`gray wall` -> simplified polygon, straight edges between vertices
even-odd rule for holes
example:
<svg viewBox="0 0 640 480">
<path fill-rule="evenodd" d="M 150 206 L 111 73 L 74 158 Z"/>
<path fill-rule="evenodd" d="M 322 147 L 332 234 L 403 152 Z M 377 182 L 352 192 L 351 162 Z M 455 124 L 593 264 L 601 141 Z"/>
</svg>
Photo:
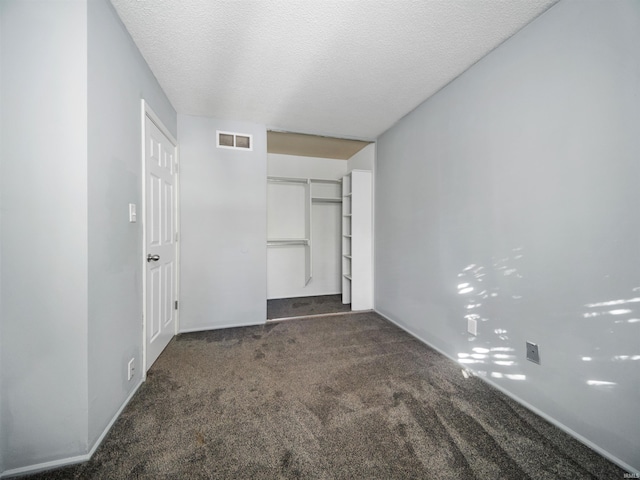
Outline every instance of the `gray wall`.
<svg viewBox="0 0 640 480">
<path fill-rule="evenodd" d="M 13 473 L 46 463 L 84 458 L 141 380 L 142 318 L 142 223 L 128 223 L 128 203 L 141 204 L 141 101 L 144 97 L 174 135 L 177 131 L 177 115 L 107 0 L 81 1 L 0 2 L 0 42 L 4 47 L 0 59 L 1 124 L 9 127 L 1 129 L 1 256 L 4 260 L 1 273 L 0 380 L 0 424 L 1 470 Z M 132 356 L 138 360 L 137 376 L 130 382 L 126 380 L 126 363 Z"/>
<path fill-rule="evenodd" d="M 0 274 L 0 432 L 4 430 L 3 415 L 2 416 L 3 406 L 2 370 L 2 362 L 3 358 L 2 351 L 3 337 L 2 330 L 2 317 L 1 272 Z M 3 10 L 0 4 L 0 112 L 3 110 L 2 105 L 2 33 L 2 22 Z M 4 459 L 3 457 L 5 448 L 6 448 L 4 435 L 0 434 L 0 475 L 4 470 Z M 0 114 L 0 188 L 2 184 L 2 157 L 3 153 L 2 144 L 2 114 Z M 1 256 L 2 250 L 1 246 L 2 240 L 2 222 L 1 218 L 2 206 L 1 204 L 2 196 L 0 192 L 0 272 L 2 271 L 1 262 Z"/>
<path fill-rule="evenodd" d="M 262 125 L 183 115 L 178 115 L 178 133 L 180 141 L 180 192 L 181 198 L 180 221 L 180 259 L 181 263 L 180 310 L 180 331 L 200 330 L 261 323 L 266 321 L 266 173 L 267 167 L 266 128 Z M 216 148 L 216 130 L 253 134 L 254 151 L 239 151 Z"/>
<path fill-rule="evenodd" d="M 87 232 L 87 49 L 86 3 L 70 1 L 4 1 L 0 2 L 2 46 L 1 67 L 2 102 L 1 176 L 2 231 L 1 248 L 2 265 L 1 278 L 1 339 L 2 417 L 1 434 L 5 469 L 71 456 L 87 450 Z"/>
<path fill-rule="evenodd" d="M 89 344 L 89 446 L 93 445 L 125 400 L 142 378 L 142 233 L 141 120 L 140 102 L 143 97 L 175 137 L 177 133 L 177 115 L 108 0 L 89 0 L 88 5 L 88 216 Z M 138 223 L 128 223 L 128 203 L 138 204 Z M 136 377 L 128 382 L 126 368 L 130 358 L 136 358 Z"/>
<path fill-rule="evenodd" d="M 355 169 L 364 170 L 374 171 L 375 167 L 376 147 L 376 143 L 371 143 L 358 152 L 354 155 L 348 160 L 348 170 L 349 172 Z"/>
<path fill-rule="evenodd" d="M 640 203 L 640 88 L 640 2 L 629 0 L 610 1 L 566 1 L 560 2 L 378 138 L 376 198 L 376 309 L 430 344 L 565 427 L 628 467 L 640 469 L 640 249 L 640 218 L 633 212 Z M 526 340 L 540 344 L 541 366 L 524 360 Z M 478 337 L 465 333 L 469 314 L 478 319 Z"/>
</svg>

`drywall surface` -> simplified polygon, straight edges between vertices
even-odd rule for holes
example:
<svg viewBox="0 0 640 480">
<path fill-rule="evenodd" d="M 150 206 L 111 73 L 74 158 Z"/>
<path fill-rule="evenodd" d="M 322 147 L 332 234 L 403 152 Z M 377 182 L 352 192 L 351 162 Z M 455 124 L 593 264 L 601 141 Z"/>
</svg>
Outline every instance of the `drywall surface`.
<svg viewBox="0 0 640 480">
<path fill-rule="evenodd" d="M 108 0 L 89 0 L 88 5 L 88 178 L 89 326 L 89 446 L 95 442 L 143 376 L 142 353 L 142 218 L 141 99 L 145 100 L 175 137 L 178 117 Z M 138 223 L 129 223 L 128 203 L 137 204 Z M 127 365 L 130 358 L 135 358 L 136 374 L 131 381 L 127 381 Z"/>
<path fill-rule="evenodd" d="M 4 431 L 5 427 L 3 423 L 3 417 L 2 413 L 3 409 L 2 366 L 2 361 L 3 357 L 2 352 L 3 337 L 2 330 L 2 294 L 1 280 L 2 275 L 0 273 L 0 432 Z M 0 112 L 2 111 L 2 37 L 2 7 L 0 4 Z M 5 437 L 0 433 L 0 475 L 4 470 L 4 461 L 3 456 L 5 448 Z M 0 113 L 0 186 L 2 185 L 2 163 L 1 161 L 3 153 L 2 144 L 2 114 Z M 2 207 L 1 203 L 2 197 L 0 193 L 0 272 L 2 271 L 1 260 L 1 256 L 2 250 L 1 246 L 2 240 L 2 224 L 1 217 Z"/>
<path fill-rule="evenodd" d="M 2 366 L 2 361 L 3 357 L 2 352 L 3 337 L 2 330 L 2 289 L 1 284 L 2 276 L 0 273 L 0 432 L 4 431 L 5 427 L 3 423 L 3 417 L 2 413 L 3 409 Z M 2 111 L 2 46 L 2 14 L 3 10 L 0 4 L 0 112 Z M 0 475 L 4 470 L 4 461 L 3 456 L 5 448 L 5 437 L 0 433 Z M 1 161 L 3 153 L 2 144 L 2 114 L 0 113 L 0 186 L 2 185 L 2 163 Z M 2 224 L 1 217 L 2 207 L 1 203 L 2 197 L 0 193 L 0 272 L 2 271 L 1 260 L 1 256 L 2 250 L 1 246 L 2 240 Z"/>
<path fill-rule="evenodd" d="M 331 203 L 313 202 L 311 208 L 311 244 L 313 276 L 306 285 L 305 266 L 306 259 L 305 246 L 272 246 L 267 249 L 267 298 L 288 298 L 306 296 L 336 294 L 341 292 L 341 203 Z M 267 238 L 305 238 L 307 192 L 305 186 L 300 184 L 267 183 Z M 267 169 L 270 176 L 325 179 L 341 179 L 347 172 L 347 162 L 343 160 L 278 154 L 268 154 Z M 341 184 L 311 183 L 311 196 L 340 198 L 342 195 Z"/>
<path fill-rule="evenodd" d="M 266 322 L 266 173 L 267 169 L 266 128 L 262 125 L 192 116 L 178 115 L 178 134 L 180 141 L 180 185 L 181 197 L 180 220 L 181 291 L 180 331 L 202 330 Z M 241 151 L 216 147 L 216 130 L 253 134 L 253 151 Z"/>
<path fill-rule="evenodd" d="M 1 176 L 2 231 L 1 354 L 2 402 L 0 435 L 2 439 L 4 470 L 10 472 L 23 467 L 86 453 L 87 447 L 87 151 L 87 43 L 86 2 L 16 1 L 6 0 L 0 3 L 2 46 L 1 67 L 2 103 Z"/>
<path fill-rule="evenodd" d="M 376 198 L 376 309 L 432 345 L 561 424 L 629 468 L 640 469 L 640 263 L 640 217 L 632 212 L 640 202 L 640 135 L 640 2 L 622 0 L 615 2 L 560 2 L 378 138 Z M 525 341 L 539 344 L 541 365 L 526 360 Z M 477 320 L 478 336 L 467 334 L 467 319 Z"/>
<path fill-rule="evenodd" d="M 373 171 L 375 167 L 375 157 L 376 147 L 375 143 L 371 143 L 358 152 L 354 155 L 348 160 L 348 171 L 357 170 L 366 170 Z"/>
<path fill-rule="evenodd" d="M 280 154 L 269 153 L 267 163 L 267 172 L 269 176 L 278 176 L 302 178 L 311 178 L 342 179 L 342 176 L 346 175 L 348 162 L 344 160 L 304 156 Z"/>
</svg>

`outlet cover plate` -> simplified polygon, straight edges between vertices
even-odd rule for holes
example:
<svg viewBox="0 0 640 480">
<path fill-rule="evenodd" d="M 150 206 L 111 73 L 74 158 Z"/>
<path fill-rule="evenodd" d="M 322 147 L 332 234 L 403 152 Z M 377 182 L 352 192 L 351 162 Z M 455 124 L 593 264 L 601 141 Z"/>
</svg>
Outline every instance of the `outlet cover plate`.
<svg viewBox="0 0 640 480">
<path fill-rule="evenodd" d="M 477 320 L 473 319 L 468 319 L 468 327 L 467 329 L 469 334 L 471 334 L 475 336 L 477 336 Z"/>
<path fill-rule="evenodd" d="M 540 364 L 540 361 L 538 345 L 534 343 L 528 341 L 526 342 L 527 360 L 528 360 L 534 363 L 539 364 Z"/>
<path fill-rule="evenodd" d="M 131 381 L 135 374 L 135 358 L 133 358 L 128 362 L 127 369 L 127 373 L 128 381 Z"/>
</svg>

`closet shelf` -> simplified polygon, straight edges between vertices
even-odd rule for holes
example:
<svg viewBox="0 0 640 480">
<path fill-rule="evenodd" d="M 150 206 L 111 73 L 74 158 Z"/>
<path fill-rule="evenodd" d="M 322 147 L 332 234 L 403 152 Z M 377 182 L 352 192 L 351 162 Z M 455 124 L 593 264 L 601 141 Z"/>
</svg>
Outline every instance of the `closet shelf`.
<svg viewBox="0 0 640 480">
<path fill-rule="evenodd" d="M 355 311 L 372 309 L 373 302 L 371 253 L 372 249 L 371 233 L 372 221 L 372 184 L 370 171 L 354 170 L 343 178 L 342 231 L 343 235 L 342 246 L 342 304 L 351 304 L 351 309 Z"/>
<path fill-rule="evenodd" d="M 321 203 L 342 203 L 342 199 L 340 198 L 320 197 L 312 197 L 312 202 Z"/>
<path fill-rule="evenodd" d="M 337 185 L 342 183 L 342 179 L 325 179 L 313 178 L 308 179 L 313 183 L 322 183 L 335 184 Z"/>
<path fill-rule="evenodd" d="M 297 245 L 309 245 L 309 239 L 267 239 L 267 246 L 276 246 Z"/>
<path fill-rule="evenodd" d="M 303 178 L 283 177 L 269 176 L 268 175 L 267 180 L 268 182 L 277 183 L 294 183 L 307 184 L 309 179 Z"/>
<path fill-rule="evenodd" d="M 267 176 L 267 180 L 270 182 L 293 183 L 297 183 L 306 184 L 310 182 L 313 183 L 319 183 L 334 184 L 338 185 L 342 183 L 342 179 L 332 179 L 310 178 L 289 177 L 271 176 Z"/>
</svg>

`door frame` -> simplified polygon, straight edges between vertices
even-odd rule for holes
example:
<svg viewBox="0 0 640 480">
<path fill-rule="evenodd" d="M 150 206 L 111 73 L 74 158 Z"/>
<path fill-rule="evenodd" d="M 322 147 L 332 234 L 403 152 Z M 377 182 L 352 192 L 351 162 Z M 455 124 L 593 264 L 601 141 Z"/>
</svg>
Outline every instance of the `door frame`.
<svg viewBox="0 0 640 480">
<path fill-rule="evenodd" d="M 180 297 L 180 253 L 179 242 L 181 241 L 180 234 L 180 184 L 179 180 L 180 172 L 179 146 L 177 141 L 146 101 L 142 98 L 141 103 L 141 140 L 142 190 L 141 209 L 137 216 L 142 219 L 142 231 L 142 325 L 142 379 L 146 381 L 147 371 L 147 299 L 146 250 L 147 246 L 146 213 L 147 204 L 146 197 L 147 190 L 146 185 L 147 168 L 146 163 L 146 122 L 147 118 L 164 134 L 174 147 L 174 152 L 176 161 L 175 180 L 176 193 L 175 198 L 175 214 L 176 230 L 175 253 L 176 265 L 175 274 L 176 302 Z M 174 336 L 179 332 L 180 312 L 179 307 L 175 312 L 175 323 Z"/>
</svg>

